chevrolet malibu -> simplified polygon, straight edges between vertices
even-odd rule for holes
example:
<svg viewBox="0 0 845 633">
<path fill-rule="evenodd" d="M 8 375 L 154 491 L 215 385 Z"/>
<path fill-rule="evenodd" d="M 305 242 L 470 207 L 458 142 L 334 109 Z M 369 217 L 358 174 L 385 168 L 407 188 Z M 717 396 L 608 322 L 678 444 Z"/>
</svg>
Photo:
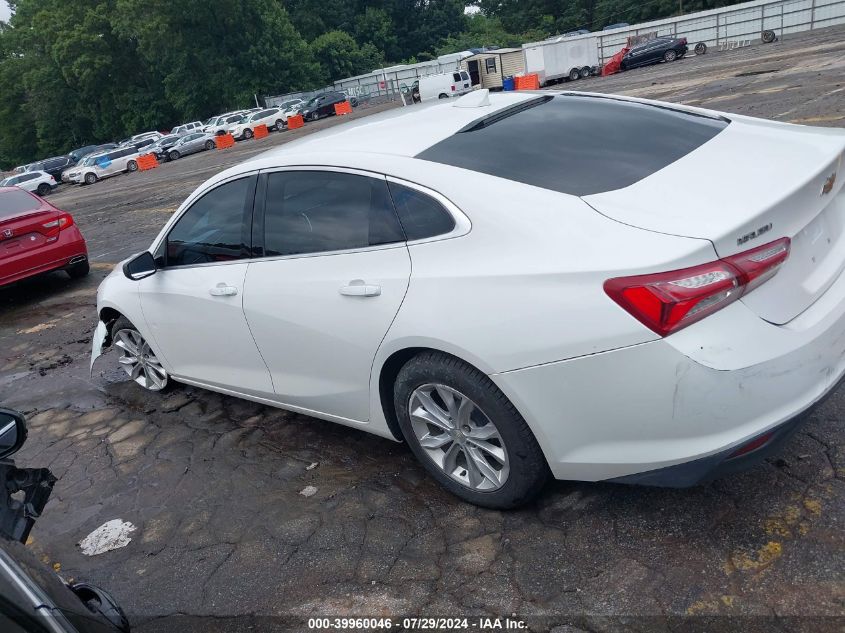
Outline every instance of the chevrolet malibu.
<svg viewBox="0 0 845 633">
<path fill-rule="evenodd" d="M 478 90 L 456 101 L 377 115 L 301 139 L 212 177 L 184 202 L 147 250 L 122 264 L 101 283 L 92 362 L 109 343 L 129 377 L 145 389 L 160 390 L 175 381 L 296 411 L 406 443 L 435 480 L 463 499 L 487 507 L 512 508 L 535 496 L 549 478 L 687 487 L 745 466 L 777 449 L 809 409 L 836 386 L 845 369 L 845 199 L 840 176 L 845 132 L 786 124 L 638 99 L 579 93 L 501 93 Z"/>
</svg>

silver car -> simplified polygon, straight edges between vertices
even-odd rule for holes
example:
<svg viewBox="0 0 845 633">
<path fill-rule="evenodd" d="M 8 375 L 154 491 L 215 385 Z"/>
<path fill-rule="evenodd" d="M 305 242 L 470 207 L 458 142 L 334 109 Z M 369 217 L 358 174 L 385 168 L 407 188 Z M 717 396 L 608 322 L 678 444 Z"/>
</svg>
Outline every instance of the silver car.
<svg viewBox="0 0 845 633">
<path fill-rule="evenodd" d="M 171 160 L 176 160 L 181 157 L 187 155 L 206 150 L 214 149 L 216 146 L 214 134 L 199 132 L 196 132 L 185 135 L 169 148 L 167 156 Z"/>
</svg>

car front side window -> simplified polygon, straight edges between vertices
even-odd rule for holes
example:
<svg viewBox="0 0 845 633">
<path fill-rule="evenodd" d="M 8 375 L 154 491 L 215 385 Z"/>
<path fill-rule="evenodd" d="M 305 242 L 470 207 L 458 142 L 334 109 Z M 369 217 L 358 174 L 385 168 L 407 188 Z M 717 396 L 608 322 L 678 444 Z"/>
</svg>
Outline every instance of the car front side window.
<svg viewBox="0 0 845 633">
<path fill-rule="evenodd" d="M 223 184 L 204 194 L 187 209 L 172 227 L 166 238 L 164 266 L 168 267 L 225 262 L 243 259 L 249 257 L 249 246 L 248 231 L 245 227 L 245 218 L 251 216 L 252 203 L 256 177 L 247 176 Z"/>
<path fill-rule="evenodd" d="M 400 242 L 404 242 L 405 237 L 391 203 L 386 182 L 382 179 L 340 172 L 304 171 L 284 171 L 268 174 L 264 220 L 264 256 L 284 256 L 343 251 Z"/>
</svg>

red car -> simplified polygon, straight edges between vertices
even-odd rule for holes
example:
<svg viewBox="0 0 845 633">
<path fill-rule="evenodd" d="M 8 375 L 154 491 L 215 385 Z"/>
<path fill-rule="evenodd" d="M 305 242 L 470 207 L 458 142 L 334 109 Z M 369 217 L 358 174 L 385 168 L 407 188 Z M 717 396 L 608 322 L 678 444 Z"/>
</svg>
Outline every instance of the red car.
<svg viewBox="0 0 845 633">
<path fill-rule="evenodd" d="M 34 275 L 54 270 L 64 270 L 73 278 L 85 277 L 89 271 L 87 247 L 83 237 L 70 214 L 58 209 L 38 196 L 17 187 L 2 187 L 0 191 L 0 287 Z"/>
</svg>

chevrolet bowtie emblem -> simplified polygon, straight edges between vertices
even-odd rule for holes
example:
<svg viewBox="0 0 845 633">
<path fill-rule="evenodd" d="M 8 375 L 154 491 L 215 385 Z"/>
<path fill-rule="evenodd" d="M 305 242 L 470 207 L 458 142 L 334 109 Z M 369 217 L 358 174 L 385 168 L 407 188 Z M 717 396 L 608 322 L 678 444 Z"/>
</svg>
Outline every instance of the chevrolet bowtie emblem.
<svg viewBox="0 0 845 633">
<path fill-rule="evenodd" d="M 837 175 L 835 171 L 834 173 L 829 176 L 826 181 L 822 188 L 821 195 L 825 195 L 830 194 L 833 189 L 836 179 Z"/>
</svg>

